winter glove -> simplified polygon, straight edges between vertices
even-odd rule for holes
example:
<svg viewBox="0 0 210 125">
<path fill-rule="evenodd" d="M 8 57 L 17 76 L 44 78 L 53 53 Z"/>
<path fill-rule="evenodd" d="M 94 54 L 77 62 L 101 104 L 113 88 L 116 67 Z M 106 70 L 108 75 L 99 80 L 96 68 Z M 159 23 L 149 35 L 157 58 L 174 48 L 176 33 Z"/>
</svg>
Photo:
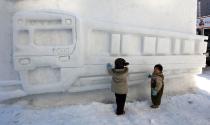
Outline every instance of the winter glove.
<svg viewBox="0 0 210 125">
<path fill-rule="evenodd" d="M 111 69 L 112 67 L 113 66 L 109 63 L 107 63 L 107 69 Z"/>
<path fill-rule="evenodd" d="M 157 96 L 157 92 L 153 87 L 152 89 L 152 94 L 153 96 Z"/>
<path fill-rule="evenodd" d="M 150 78 L 153 76 L 149 73 L 147 73 L 146 72 L 145 77 Z"/>
</svg>

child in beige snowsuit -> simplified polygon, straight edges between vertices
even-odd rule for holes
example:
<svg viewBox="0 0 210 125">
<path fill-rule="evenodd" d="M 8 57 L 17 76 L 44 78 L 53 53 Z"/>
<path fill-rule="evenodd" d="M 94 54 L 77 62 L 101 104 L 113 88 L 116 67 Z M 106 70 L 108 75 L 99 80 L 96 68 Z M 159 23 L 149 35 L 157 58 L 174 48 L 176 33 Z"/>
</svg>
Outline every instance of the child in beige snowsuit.
<svg viewBox="0 0 210 125">
<path fill-rule="evenodd" d="M 112 82 L 111 86 L 112 92 L 116 93 L 115 94 L 117 107 L 116 113 L 117 115 L 121 115 L 125 113 L 124 108 L 125 103 L 126 99 L 126 96 L 128 92 L 128 87 L 127 80 L 128 72 L 128 68 L 126 66 L 130 64 L 128 63 L 122 58 L 117 58 L 115 61 L 115 68 L 112 68 L 111 64 L 107 64 L 107 68 L 110 75 L 111 73 L 112 77 Z"/>
</svg>

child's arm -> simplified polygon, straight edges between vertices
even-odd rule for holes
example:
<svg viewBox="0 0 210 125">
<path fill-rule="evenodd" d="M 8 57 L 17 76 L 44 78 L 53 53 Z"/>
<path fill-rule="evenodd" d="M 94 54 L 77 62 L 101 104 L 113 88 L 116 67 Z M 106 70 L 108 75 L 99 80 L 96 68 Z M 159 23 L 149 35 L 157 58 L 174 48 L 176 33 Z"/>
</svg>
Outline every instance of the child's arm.
<svg viewBox="0 0 210 125">
<path fill-rule="evenodd" d="M 152 76 L 149 72 L 147 75 L 148 78 L 151 78 Z"/>
<path fill-rule="evenodd" d="M 113 66 L 109 63 L 107 63 L 107 69 L 109 74 L 113 74 L 112 67 Z"/>
<path fill-rule="evenodd" d="M 163 82 L 162 78 L 158 77 L 156 79 L 156 85 L 155 89 L 158 93 L 162 87 L 163 83 Z"/>
<path fill-rule="evenodd" d="M 152 78 L 152 74 L 148 72 L 145 72 L 144 75 L 144 77 L 148 78 Z"/>
</svg>

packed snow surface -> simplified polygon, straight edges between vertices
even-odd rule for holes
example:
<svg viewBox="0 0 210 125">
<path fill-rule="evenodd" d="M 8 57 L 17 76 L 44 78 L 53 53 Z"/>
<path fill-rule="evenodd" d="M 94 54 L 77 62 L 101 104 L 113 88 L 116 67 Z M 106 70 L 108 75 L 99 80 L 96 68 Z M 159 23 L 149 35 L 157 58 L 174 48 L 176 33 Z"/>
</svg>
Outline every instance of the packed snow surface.
<svg viewBox="0 0 210 125">
<path fill-rule="evenodd" d="M 107 104 L 96 102 L 90 104 L 82 105 L 74 105 L 54 107 L 42 108 L 38 107 L 34 107 L 23 101 L 8 105 L 9 104 L 0 104 L 0 125 L 210 125 L 210 90 L 208 87 L 210 83 L 210 71 L 206 71 L 204 74 L 197 76 L 197 84 L 200 88 L 198 91 L 182 95 L 172 96 L 164 96 L 160 108 L 156 109 L 150 109 L 151 102 L 150 100 L 144 101 L 127 102 L 125 107 L 125 115 L 119 116 L 115 115 L 115 104 Z"/>
</svg>

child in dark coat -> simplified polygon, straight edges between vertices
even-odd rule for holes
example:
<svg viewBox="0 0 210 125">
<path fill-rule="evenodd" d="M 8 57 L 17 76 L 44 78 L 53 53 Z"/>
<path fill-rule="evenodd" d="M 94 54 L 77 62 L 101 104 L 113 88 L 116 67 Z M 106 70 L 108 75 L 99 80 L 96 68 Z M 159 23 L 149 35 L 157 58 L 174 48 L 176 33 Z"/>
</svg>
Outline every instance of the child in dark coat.
<svg viewBox="0 0 210 125">
<path fill-rule="evenodd" d="M 163 68 L 161 64 L 157 64 L 156 66 L 155 64 L 153 75 L 152 73 L 151 80 L 151 97 L 153 105 L 151 105 L 151 108 L 158 108 L 161 103 L 161 98 L 163 93 L 164 85 L 164 76 L 162 72 L 163 70 Z"/>
</svg>

